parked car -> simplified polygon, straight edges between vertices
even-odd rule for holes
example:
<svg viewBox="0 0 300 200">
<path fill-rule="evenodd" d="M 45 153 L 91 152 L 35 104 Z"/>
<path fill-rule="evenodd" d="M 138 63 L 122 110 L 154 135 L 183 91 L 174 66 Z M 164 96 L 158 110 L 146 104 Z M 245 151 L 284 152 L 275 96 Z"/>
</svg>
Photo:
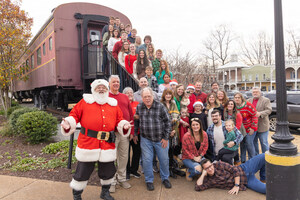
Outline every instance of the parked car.
<svg viewBox="0 0 300 200">
<path fill-rule="evenodd" d="M 297 130 L 296 132 L 300 133 L 300 93 L 294 92 L 288 92 L 287 95 L 287 111 L 289 126 L 292 129 Z M 272 112 L 269 116 L 270 122 L 270 131 L 274 131 L 276 130 L 277 114 L 281 114 L 279 113 L 277 113 L 276 104 L 276 97 L 275 99 L 271 104 L 272 108 Z"/>
</svg>

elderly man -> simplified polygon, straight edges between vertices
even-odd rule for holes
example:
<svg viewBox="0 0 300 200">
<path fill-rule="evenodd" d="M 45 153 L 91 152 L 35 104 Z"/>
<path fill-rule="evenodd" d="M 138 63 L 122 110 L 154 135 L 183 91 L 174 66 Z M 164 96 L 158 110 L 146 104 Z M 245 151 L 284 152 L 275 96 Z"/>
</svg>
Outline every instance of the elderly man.
<svg viewBox="0 0 300 200">
<path fill-rule="evenodd" d="M 211 92 L 216 94 L 217 96 L 217 92 L 219 91 L 219 83 L 217 82 L 213 82 L 211 85 Z"/>
<path fill-rule="evenodd" d="M 116 141 L 115 143 L 117 151 L 117 172 L 114 178 L 114 180 L 110 188 L 110 192 L 115 192 L 115 186 L 117 182 L 118 181 L 123 188 L 127 189 L 131 187 L 131 186 L 126 180 L 126 169 L 128 160 L 129 142 L 129 138 L 127 137 L 121 137 L 120 134 L 116 134 Z M 133 114 L 131 104 L 129 99 L 127 95 L 124 94 L 119 92 L 120 84 L 120 80 L 118 75 L 111 75 L 109 79 L 109 83 L 110 87 L 109 97 L 113 98 L 117 100 L 118 104 L 122 111 L 124 119 L 133 123 Z"/>
<path fill-rule="evenodd" d="M 239 166 L 233 166 L 221 161 L 216 162 L 212 163 L 207 159 L 203 160 L 201 163 L 203 170 L 201 175 L 199 179 L 197 180 L 195 188 L 196 191 L 202 191 L 210 188 L 231 189 L 227 192 L 230 194 L 238 194 L 239 190 L 245 191 L 247 187 L 257 192 L 265 194 L 266 192 L 266 184 L 262 182 L 264 180 L 260 176 L 261 181 L 258 180 L 255 175 L 259 170 L 261 174 L 265 175 L 265 154 L 260 154 L 247 161 Z"/>
<path fill-rule="evenodd" d="M 159 160 L 160 166 L 160 176 L 162 180 L 163 185 L 167 188 L 171 188 L 172 186 L 169 180 L 169 161 L 168 152 L 169 146 L 168 141 L 171 130 L 171 121 L 168 112 L 166 108 L 163 104 L 159 102 L 154 100 L 153 92 L 151 88 L 147 87 L 141 90 L 141 93 L 143 102 L 138 105 L 136 111 L 135 123 L 134 130 L 134 141 L 138 140 L 138 131 L 140 131 L 140 142 L 142 153 L 142 159 L 143 167 L 147 189 L 150 191 L 154 190 L 153 179 L 154 181 L 153 169 L 152 165 L 153 159 L 153 151 L 155 151 Z"/>
<path fill-rule="evenodd" d="M 141 94 L 141 90 L 144 88 L 148 87 L 148 80 L 144 77 L 142 77 L 139 81 L 139 87 L 140 87 L 138 91 L 134 93 L 134 97 L 135 101 L 139 101 L 137 102 L 141 103 L 143 102 Z M 160 101 L 159 100 L 159 98 L 157 93 L 153 91 L 154 96 L 154 100 Z"/>
<path fill-rule="evenodd" d="M 259 87 L 254 87 L 252 90 L 252 95 L 253 97 L 249 99 L 249 102 L 253 104 L 257 111 L 256 116 L 258 119 L 258 128 L 253 143 L 254 143 L 255 151 L 256 155 L 259 154 L 258 141 L 259 138 L 261 146 L 262 152 L 263 153 L 265 153 L 269 148 L 268 144 L 269 124 L 269 115 L 271 114 L 272 110 L 271 104 L 269 99 L 263 96 L 262 97 L 261 91 Z"/>
<path fill-rule="evenodd" d="M 109 189 L 116 171 L 114 163 L 116 158 L 115 139 L 115 135 L 114 131 L 117 126 L 119 137 L 128 137 L 130 132 L 131 126 L 128 121 L 124 120 L 122 112 L 115 99 L 108 97 L 108 82 L 102 79 L 97 79 L 91 83 L 91 90 L 92 94 L 84 94 L 82 100 L 77 103 L 71 111 L 69 117 L 62 120 L 61 127 L 61 131 L 63 135 L 70 135 L 75 131 L 77 123 L 81 122 L 81 130 L 78 137 L 75 155 L 78 161 L 76 171 L 70 184 L 70 187 L 73 188 L 73 196 L 74 200 L 81 200 L 81 195 L 87 184 L 88 180 L 92 173 L 96 162 L 98 163 L 98 174 L 102 187 L 101 198 L 107 200 L 113 200 L 114 198 L 110 196 Z M 123 129 L 128 130 L 127 134 L 123 134 Z"/>
</svg>

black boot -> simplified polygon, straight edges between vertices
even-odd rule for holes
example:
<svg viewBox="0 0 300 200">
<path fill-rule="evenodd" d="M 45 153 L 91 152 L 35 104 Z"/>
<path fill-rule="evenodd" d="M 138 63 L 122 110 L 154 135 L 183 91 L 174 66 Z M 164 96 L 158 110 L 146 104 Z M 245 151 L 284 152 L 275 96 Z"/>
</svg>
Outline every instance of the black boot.
<svg viewBox="0 0 300 200">
<path fill-rule="evenodd" d="M 171 177 L 175 179 L 177 178 L 176 174 L 173 173 L 173 168 L 169 168 L 169 177 Z"/>
<path fill-rule="evenodd" d="M 110 185 L 102 185 L 102 189 L 101 193 L 100 198 L 106 200 L 114 200 L 114 198 L 110 195 L 109 188 L 110 190 Z"/>
<path fill-rule="evenodd" d="M 81 195 L 83 191 L 83 190 L 78 191 L 73 189 L 72 193 L 73 191 L 73 199 L 76 200 L 82 200 Z"/>
</svg>

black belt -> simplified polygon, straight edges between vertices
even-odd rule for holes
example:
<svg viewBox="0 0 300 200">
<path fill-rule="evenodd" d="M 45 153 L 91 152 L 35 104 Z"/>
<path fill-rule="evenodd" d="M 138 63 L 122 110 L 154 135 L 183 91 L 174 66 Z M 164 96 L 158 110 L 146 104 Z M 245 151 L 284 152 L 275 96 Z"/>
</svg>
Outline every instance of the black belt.
<svg viewBox="0 0 300 200">
<path fill-rule="evenodd" d="M 86 133 L 86 129 L 83 127 L 81 127 L 81 131 L 80 132 L 84 135 L 86 135 L 93 138 L 97 138 L 98 140 L 102 140 L 107 142 L 110 143 L 114 143 L 115 141 L 116 136 L 115 135 L 114 131 L 107 132 L 105 131 L 96 131 L 88 129 L 87 132 L 87 134 L 84 133 Z"/>
</svg>

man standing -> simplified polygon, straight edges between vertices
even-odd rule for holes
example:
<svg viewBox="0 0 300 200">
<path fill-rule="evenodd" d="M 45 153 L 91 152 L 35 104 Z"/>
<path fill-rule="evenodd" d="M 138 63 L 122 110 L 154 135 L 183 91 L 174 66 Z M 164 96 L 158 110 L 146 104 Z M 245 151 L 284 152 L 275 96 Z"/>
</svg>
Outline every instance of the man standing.
<svg viewBox="0 0 300 200">
<path fill-rule="evenodd" d="M 253 97 L 249 99 L 249 102 L 253 104 L 257 111 L 256 116 L 258 119 L 258 127 L 257 132 L 254 139 L 254 143 L 255 151 L 256 155 L 259 154 L 258 142 L 258 138 L 260 140 L 261 148 L 262 149 L 262 153 L 265 153 L 269 148 L 268 144 L 269 124 L 269 115 L 271 114 L 272 110 L 271 104 L 269 99 L 263 96 L 262 97 L 261 91 L 259 87 L 254 87 L 252 90 L 252 95 Z"/>
<path fill-rule="evenodd" d="M 110 24 L 111 25 L 114 27 L 115 19 L 115 18 L 111 16 L 110 18 L 109 16 L 109 24 L 104 26 L 104 28 L 102 30 L 102 39 L 106 31 L 107 33 L 109 30 L 109 26 Z"/>
<path fill-rule="evenodd" d="M 216 94 L 217 96 L 217 92 L 219 91 L 219 83 L 217 82 L 213 82 L 211 85 L 211 92 Z"/>
<path fill-rule="evenodd" d="M 134 97 L 135 101 L 139 101 L 137 102 L 141 103 L 143 102 L 141 94 L 141 90 L 144 88 L 148 87 L 149 86 L 148 84 L 148 80 L 144 77 L 142 77 L 139 81 L 139 89 L 138 91 L 134 93 Z M 155 100 L 159 101 L 159 98 L 156 92 L 153 91 L 154 99 Z"/>
<path fill-rule="evenodd" d="M 61 129 L 62 134 L 67 136 L 72 134 L 75 131 L 77 123 L 81 122 L 81 130 L 78 137 L 75 155 L 78 161 L 76 171 L 70 184 L 70 187 L 73 188 L 73 196 L 74 200 L 81 200 L 81 195 L 87 184 L 88 180 L 92 173 L 96 162 L 98 163 L 98 174 L 102 187 L 101 198 L 107 200 L 113 200 L 114 198 L 110 196 L 109 189 L 116 171 L 114 163 L 116 158 L 115 139 L 115 135 L 114 131 L 117 126 L 119 137 L 127 138 L 130 132 L 131 126 L 128 121 L 123 120 L 122 112 L 115 99 L 108 97 L 108 82 L 102 79 L 98 79 L 92 82 L 91 87 L 92 94 L 84 94 L 82 100 L 76 104 L 70 113 L 69 117 L 62 120 Z M 127 134 L 123 134 L 123 129 L 128 130 Z"/>
<path fill-rule="evenodd" d="M 206 93 L 202 92 L 202 83 L 200 82 L 196 82 L 195 85 L 195 90 L 194 94 L 196 98 L 196 101 L 201 100 L 203 104 L 206 103 L 207 95 Z"/>
<path fill-rule="evenodd" d="M 128 36 L 128 41 L 133 44 L 135 43 L 137 32 L 137 31 L 135 28 L 131 30 L 131 34 L 132 35 Z"/>
<path fill-rule="evenodd" d="M 153 161 L 153 151 L 155 151 L 159 160 L 160 166 L 160 175 L 163 185 L 167 188 L 171 188 L 172 186 L 169 180 L 169 161 L 168 152 L 169 146 L 168 142 L 171 129 L 171 121 L 168 112 L 166 108 L 163 104 L 159 102 L 154 100 L 153 92 L 151 88 L 147 87 L 141 90 L 141 93 L 143 102 L 138 105 L 136 111 L 136 116 L 138 117 L 135 122 L 134 131 L 134 139 L 136 142 L 137 138 L 138 130 L 140 130 L 140 142 L 142 153 L 142 159 L 143 167 L 147 189 L 150 191 L 154 190 L 153 179 L 154 181 L 153 169 L 152 165 Z"/>
<path fill-rule="evenodd" d="M 152 62 L 153 71 L 153 75 L 157 74 L 156 73 L 156 71 L 158 71 L 160 67 L 160 62 L 163 55 L 163 53 L 161 49 L 157 49 L 156 52 L 156 57 Z"/>
<path fill-rule="evenodd" d="M 239 190 L 245 191 L 247 187 L 257 192 L 265 194 L 266 192 L 266 184 L 261 182 L 265 180 L 265 154 L 260 154 L 247 161 L 239 166 L 233 166 L 221 161 L 216 162 L 212 163 L 207 159 L 202 161 L 202 166 L 203 170 L 201 175 L 196 184 L 195 189 L 197 191 L 202 191 L 210 188 L 231 189 L 227 192 L 230 194 L 238 194 Z M 254 176 L 259 170 L 261 175 L 260 177 L 261 181 L 260 181 Z"/>
<path fill-rule="evenodd" d="M 152 39 L 150 35 L 146 35 L 144 38 L 144 44 L 140 45 L 138 48 L 138 53 L 140 50 L 144 50 L 146 52 L 147 51 L 147 47 L 152 41 Z"/>
<path fill-rule="evenodd" d="M 131 187 L 131 186 L 126 180 L 126 169 L 128 160 L 129 142 L 129 138 L 127 137 L 121 137 L 119 133 L 116 133 L 116 142 L 115 142 L 117 153 L 117 171 L 110 189 L 110 192 L 115 192 L 115 186 L 117 182 L 118 181 L 123 188 L 127 189 Z M 111 75 L 109 79 L 109 83 L 110 87 L 109 97 L 116 99 L 120 108 L 122 111 L 124 119 L 132 123 L 133 121 L 133 114 L 131 104 L 127 95 L 124 94 L 119 92 L 120 84 L 120 80 L 118 76 L 119 75 Z"/>
<path fill-rule="evenodd" d="M 225 141 L 227 132 L 225 125 L 225 124 L 221 119 L 221 114 L 219 110 L 213 110 L 211 114 L 212 119 L 213 123 L 207 130 L 207 133 L 209 141 L 209 149 L 208 149 L 206 157 L 210 159 L 211 160 L 215 160 L 218 154 L 219 150 L 223 148 L 224 146 L 223 142 Z M 237 138 L 233 141 L 231 141 L 226 145 L 230 148 L 236 145 L 240 144 L 240 143 L 243 139 L 243 137 L 239 130 L 235 127 L 234 128 L 234 132 Z M 226 162 L 230 164 L 233 164 L 233 157 L 237 155 L 235 154 L 238 152 L 233 151 L 233 153 L 231 154 L 226 154 L 222 157 L 222 161 Z"/>
</svg>

